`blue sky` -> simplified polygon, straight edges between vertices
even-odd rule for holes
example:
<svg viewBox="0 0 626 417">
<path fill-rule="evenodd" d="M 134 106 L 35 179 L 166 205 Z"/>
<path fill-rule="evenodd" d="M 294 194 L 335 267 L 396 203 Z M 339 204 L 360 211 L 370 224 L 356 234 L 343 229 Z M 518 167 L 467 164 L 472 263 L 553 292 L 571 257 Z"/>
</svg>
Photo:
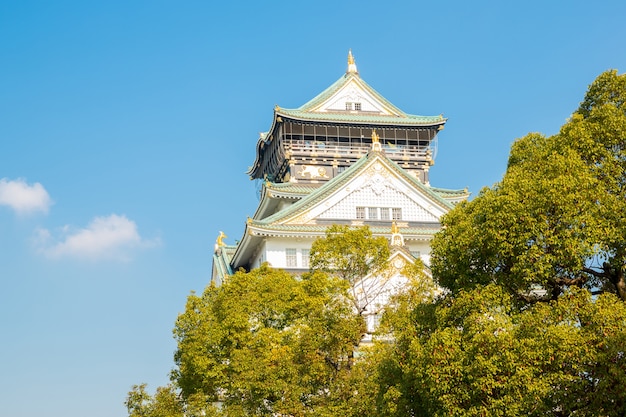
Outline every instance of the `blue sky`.
<svg viewBox="0 0 626 417">
<path fill-rule="evenodd" d="M 529 132 L 555 133 L 581 101 L 587 87 L 600 72 L 613 68 L 626 72 L 626 5 L 623 1 L 427 2 L 403 1 L 230 2 L 174 1 L 40 2 L 0 2 L 0 378 L 0 416 L 125 416 L 123 401 L 132 384 L 147 382 L 152 389 L 167 382 L 175 345 L 170 332 L 190 290 L 201 291 L 209 280 L 213 245 L 220 230 L 226 231 L 228 244 L 240 238 L 246 217 L 256 209 L 255 184 L 244 174 L 253 161 L 258 133 L 269 128 L 274 105 L 297 108 L 344 74 L 348 48 L 353 51 L 362 78 L 407 113 L 449 117 L 430 178 L 434 187 L 468 188 L 474 193 L 502 178 L 510 143 Z"/>
</svg>

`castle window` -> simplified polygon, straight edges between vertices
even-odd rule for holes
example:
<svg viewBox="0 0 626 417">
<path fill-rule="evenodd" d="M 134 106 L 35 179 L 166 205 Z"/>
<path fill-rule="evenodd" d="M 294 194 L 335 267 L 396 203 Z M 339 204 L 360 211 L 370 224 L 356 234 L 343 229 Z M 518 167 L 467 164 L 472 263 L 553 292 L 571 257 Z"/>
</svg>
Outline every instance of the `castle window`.
<svg viewBox="0 0 626 417">
<path fill-rule="evenodd" d="M 309 268 L 309 250 L 307 249 L 303 249 L 301 250 L 302 262 L 302 267 L 305 268 Z"/>
<path fill-rule="evenodd" d="M 396 220 L 402 220 L 402 208 L 375 207 L 356 207 L 356 220 L 380 220 L 385 221 Z"/>
<path fill-rule="evenodd" d="M 294 248 L 287 248 L 286 251 L 286 266 L 289 267 L 297 267 L 297 250 Z"/>
<path fill-rule="evenodd" d="M 345 110 L 347 111 L 351 111 L 352 109 L 352 103 L 350 102 L 346 102 L 345 105 Z"/>
<path fill-rule="evenodd" d="M 361 111 L 361 103 L 354 103 L 354 110 L 359 111 Z"/>
</svg>

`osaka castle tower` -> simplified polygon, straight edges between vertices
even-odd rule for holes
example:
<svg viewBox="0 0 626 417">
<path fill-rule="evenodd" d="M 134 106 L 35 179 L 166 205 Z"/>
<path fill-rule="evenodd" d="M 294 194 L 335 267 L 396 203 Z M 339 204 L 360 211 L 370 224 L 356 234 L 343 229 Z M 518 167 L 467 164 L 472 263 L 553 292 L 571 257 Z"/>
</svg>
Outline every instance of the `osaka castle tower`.
<svg viewBox="0 0 626 417">
<path fill-rule="evenodd" d="M 323 236 L 330 225 L 369 226 L 374 235 L 389 237 L 394 256 L 403 256 L 405 261 L 420 257 L 428 266 L 431 238 L 441 227 L 439 219 L 456 204 L 469 196 L 468 190 L 451 190 L 432 187 L 429 180 L 429 170 L 434 162 L 437 136 L 447 122 L 443 116 L 420 116 L 405 113 L 382 96 L 361 78 L 353 56 L 349 52 L 347 71 L 335 82 L 311 100 L 294 110 L 276 106 L 269 130 L 261 134 L 256 144 L 256 158 L 248 172 L 251 179 L 261 181 L 259 203 L 253 216 L 247 219 L 243 236 L 235 245 L 226 244 L 224 232 L 218 237 L 213 258 L 212 282 L 218 285 L 229 275 L 242 268 L 249 270 L 267 262 L 273 267 L 299 274 L 308 270 L 310 246 L 315 239 Z"/>
</svg>

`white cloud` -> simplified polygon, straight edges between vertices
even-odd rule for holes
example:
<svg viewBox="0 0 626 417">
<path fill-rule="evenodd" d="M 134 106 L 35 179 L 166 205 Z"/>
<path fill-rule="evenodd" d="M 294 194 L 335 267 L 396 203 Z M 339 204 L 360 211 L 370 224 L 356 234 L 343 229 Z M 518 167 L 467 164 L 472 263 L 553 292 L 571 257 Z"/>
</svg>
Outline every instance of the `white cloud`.
<svg viewBox="0 0 626 417">
<path fill-rule="evenodd" d="M 68 225 L 61 229 L 60 238 L 54 238 L 47 229 L 41 229 L 37 231 L 36 244 L 41 252 L 49 258 L 58 258 L 69 257 L 81 259 L 96 260 L 108 259 L 125 261 L 129 261 L 134 250 L 156 246 L 160 244 L 159 239 L 148 240 L 140 236 L 135 222 L 122 215 L 111 214 L 105 217 L 96 217 L 84 228 L 77 230 L 72 230 Z"/>
<path fill-rule="evenodd" d="M 10 180 L 3 178 L 0 181 L 0 206 L 3 205 L 10 207 L 18 214 L 26 214 L 38 211 L 47 213 L 52 202 L 48 193 L 40 183 L 36 183 L 29 185 L 24 179 Z"/>
</svg>

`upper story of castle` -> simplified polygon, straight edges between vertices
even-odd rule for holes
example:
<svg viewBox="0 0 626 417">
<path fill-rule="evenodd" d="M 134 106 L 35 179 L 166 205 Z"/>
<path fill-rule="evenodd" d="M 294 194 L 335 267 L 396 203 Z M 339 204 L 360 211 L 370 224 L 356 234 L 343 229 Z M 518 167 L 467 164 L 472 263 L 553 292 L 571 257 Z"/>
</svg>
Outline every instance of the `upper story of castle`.
<svg viewBox="0 0 626 417">
<path fill-rule="evenodd" d="M 371 149 L 373 141 L 379 141 L 384 154 L 424 184 L 429 184 L 428 171 L 434 162 L 435 146 L 438 132 L 443 129 L 446 120 L 442 115 L 432 116 L 422 116 L 405 113 L 379 94 L 360 77 L 354 57 L 349 52 L 347 71 L 334 83 L 307 103 L 295 109 L 286 109 L 275 106 L 272 124 L 268 132 L 261 134 L 257 143 L 256 158 L 248 173 L 252 179 L 265 179 L 274 183 L 293 182 L 320 184 L 330 180 L 360 159 Z"/>
</svg>

